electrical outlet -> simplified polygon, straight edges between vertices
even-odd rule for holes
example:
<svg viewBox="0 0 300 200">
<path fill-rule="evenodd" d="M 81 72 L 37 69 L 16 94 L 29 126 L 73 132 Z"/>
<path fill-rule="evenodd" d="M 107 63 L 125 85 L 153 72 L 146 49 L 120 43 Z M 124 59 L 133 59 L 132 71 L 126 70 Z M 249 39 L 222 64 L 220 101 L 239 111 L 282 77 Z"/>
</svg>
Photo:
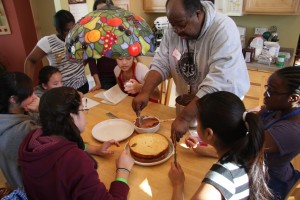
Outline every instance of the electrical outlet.
<svg viewBox="0 0 300 200">
<path fill-rule="evenodd" d="M 257 27 L 255 29 L 254 35 L 261 35 L 265 32 L 269 30 L 267 29 L 269 28 Z"/>
</svg>

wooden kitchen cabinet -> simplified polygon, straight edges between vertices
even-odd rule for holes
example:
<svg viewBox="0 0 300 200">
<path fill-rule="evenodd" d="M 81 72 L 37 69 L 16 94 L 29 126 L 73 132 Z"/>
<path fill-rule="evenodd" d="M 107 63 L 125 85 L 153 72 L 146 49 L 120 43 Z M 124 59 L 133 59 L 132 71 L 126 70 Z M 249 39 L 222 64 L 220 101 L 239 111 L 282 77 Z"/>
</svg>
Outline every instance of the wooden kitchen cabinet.
<svg viewBox="0 0 300 200">
<path fill-rule="evenodd" d="M 143 0 L 143 8 L 145 12 L 159 13 L 163 13 L 166 12 L 165 6 L 166 2 L 166 0 Z"/>
<path fill-rule="evenodd" d="M 269 77 L 272 73 L 273 72 L 259 71 L 256 69 L 248 69 L 249 76 L 250 80 L 250 88 L 248 92 L 245 96 L 243 100 L 244 104 L 247 109 L 250 108 L 263 105 L 264 93 L 265 92 L 264 85 L 266 85 Z"/>
<path fill-rule="evenodd" d="M 299 36 L 297 46 L 295 55 L 294 59 L 293 66 L 295 66 L 299 67 L 300 65 L 300 33 Z"/>
<path fill-rule="evenodd" d="M 257 14 L 276 15 L 290 15 L 299 14 L 299 10 L 300 0 L 244 0 L 244 13 L 247 14 Z"/>
</svg>

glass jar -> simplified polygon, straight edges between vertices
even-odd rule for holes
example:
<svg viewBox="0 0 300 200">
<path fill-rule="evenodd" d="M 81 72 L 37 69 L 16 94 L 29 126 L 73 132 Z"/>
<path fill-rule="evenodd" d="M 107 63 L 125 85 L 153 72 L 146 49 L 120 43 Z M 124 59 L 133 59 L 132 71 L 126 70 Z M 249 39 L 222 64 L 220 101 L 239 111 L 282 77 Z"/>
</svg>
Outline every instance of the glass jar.
<svg viewBox="0 0 300 200">
<path fill-rule="evenodd" d="M 277 58 L 277 61 L 276 66 L 280 67 L 284 67 L 285 59 L 285 55 L 283 54 L 279 54 Z"/>
</svg>

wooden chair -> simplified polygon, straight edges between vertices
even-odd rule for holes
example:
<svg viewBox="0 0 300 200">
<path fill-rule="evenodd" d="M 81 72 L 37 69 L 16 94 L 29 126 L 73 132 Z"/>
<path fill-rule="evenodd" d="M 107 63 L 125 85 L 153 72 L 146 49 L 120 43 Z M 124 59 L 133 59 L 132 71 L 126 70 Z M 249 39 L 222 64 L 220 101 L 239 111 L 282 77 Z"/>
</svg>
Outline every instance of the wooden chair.
<svg viewBox="0 0 300 200">
<path fill-rule="evenodd" d="M 300 181 L 299 179 L 291 189 L 285 198 L 285 200 L 300 200 Z"/>
<path fill-rule="evenodd" d="M 294 158 L 291 162 L 293 164 L 294 168 L 298 170 L 299 172 L 300 170 L 300 154 L 299 154 L 295 157 Z"/>
<path fill-rule="evenodd" d="M 169 105 L 170 99 L 170 95 L 173 83 L 173 78 L 170 78 L 166 80 L 161 83 L 159 88 L 161 93 L 161 98 L 160 103 L 165 105 Z"/>
</svg>

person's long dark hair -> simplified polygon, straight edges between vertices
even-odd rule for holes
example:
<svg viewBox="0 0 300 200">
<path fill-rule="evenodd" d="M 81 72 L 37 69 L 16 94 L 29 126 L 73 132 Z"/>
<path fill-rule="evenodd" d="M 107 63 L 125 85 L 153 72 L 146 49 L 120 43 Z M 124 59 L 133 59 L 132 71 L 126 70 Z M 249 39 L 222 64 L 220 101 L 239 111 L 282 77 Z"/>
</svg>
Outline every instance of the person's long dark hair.
<svg viewBox="0 0 300 200">
<path fill-rule="evenodd" d="M 57 31 L 60 36 L 63 36 L 66 30 L 64 30 L 66 25 L 71 22 L 74 22 L 75 24 L 75 19 L 71 12 L 70 12 L 66 10 L 58 10 L 60 11 L 56 12 L 53 18 L 54 18 L 54 26 L 55 26 Z"/>
<path fill-rule="evenodd" d="M 49 90 L 41 97 L 39 106 L 40 118 L 43 130 L 42 135 L 48 136 L 55 135 L 61 136 L 77 144 L 78 148 L 84 150 L 84 143 L 82 137 L 80 136 L 81 132 L 75 124 L 70 114 L 71 113 L 78 114 L 81 103 L 81 98 L 77 90 L 73 88 L 69 87 L 60 87 Z M 88 154 L 87 154 L 94 162 L 95 169 L 97 168 L 97 164 L 95 160 Z"/>
<path fill-rule="evenodd" d="M 64 137 L 71 141 L 76 143 L 80 149 L 84 149 L 84 143 L 80 135 L 80 131 L 74 122 L 70 114 L 71 113 L 78 114 L 78 110 L 81 103 L 81 98 L 79 94 L 75 89 L 68 87 L 61 87 L 57 88 L 54 88 L 48 91 L 41 97 L 39 106 L 40 118 L 41 123 L 43 128 L 43 135 L 59 135 Z"/>
<path fill-rule="evenodd" d="M 230 149 L 229 153 L 236 162 L 244 166 L 249 176 L 250 195 L 249 199 L 261 199 L 259 200 L 269 199 L 271 194 L 267 186 L 266 177 L 264 170 L 264 150 L 263 146 L 264 142 L 264 133 L 262 123 L 256 114 L 252 113 L 247 113 L 243 121 L 243 115 L 246 110 L 244 105 L 240 98 L 230 92 L 222 91 L 221 91 L 205 95 L 197 101 L 198 112 L 198 116 L 203 128 L 211 128 L 218 139 L 217 142 L 217 146 Z"/>
<path fill-rule="evenodd" d="M 97 8 L 98 4 L 105 3 L 106 5 L 106 0 L 95 0 L 93 6 L 93 11 L 97 10 Z M 111 5 L 113 5 L 115 4 L 111 1 L 113 0 L 110 0 Z"/>
<path fill-rule="evenodd" d="M 33 94 L 33 84 L 31 79 L 25 74 L 21 72 L 4 72 L 0 74 L 0 113 L 2 114 L 6 114 L 8 113 L 9 103 L 9 99 L 11 96 L 15 96 L 18 103 L 20 103 L 24 100 L 29 97 Z"/>
</svg>

